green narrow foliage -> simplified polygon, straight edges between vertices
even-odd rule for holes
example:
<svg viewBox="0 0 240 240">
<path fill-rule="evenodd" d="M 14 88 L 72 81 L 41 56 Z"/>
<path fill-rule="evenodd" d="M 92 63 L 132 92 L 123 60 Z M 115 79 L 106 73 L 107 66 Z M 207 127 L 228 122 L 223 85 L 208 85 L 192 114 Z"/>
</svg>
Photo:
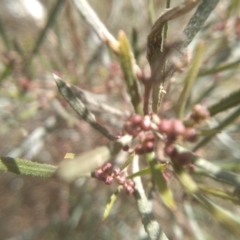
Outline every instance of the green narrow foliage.
<svg viewBox="0 0 240 240">
<path fill-rule="evenodd" d="M 239 59 L 235 61 L 230 63 L 224 64 L 226 65 L 219 66 L 215 68 L 204 70 L 200 71 L 198 76 L 204 76 L 213 74 L 218 73 L 224 71 L 230 70 L 232 68 L 237 67 L 240 63 L 240 59 Z"/>
<path fill-rule="evenodd" d="M 112 194 L 109 200 L 109 201 L 106 206 L 105 209 L 102 219 L 102 221 L 106 220 L 107 216 L 108 217 L 111 210 L 113 206 L 116 201 L 119 194 L 123 188 L 122 186 L 119 186 L 115 193 Z"/>
<path fill-rule="evenodd" d="M 36 42 L 35 46 L 34 46 L 31 54 L 29 60 L 28 64 L 30 64 L 31 61 L 33 56 L 37 53 L 43 42 L 46 37 L 46 35 L 51 26 L 55 23 L 57 17 L 61 9 L 61 8 L 65 2 L 64 0 L 57 0 L 56 4 L 55 5 L 50 12 L 49 15 L 48 19 L 44 28 L 40 33 L 36 41 Z"/>
<path fill-rule="evenodd" d="M 155 157 L 154 153 L 151 153 L 146 155 L 150 167 L 151 173 L 159 190 L 161 198 L 166 206 L 173 211 L 176 210 L 176 206 L 175 202 L 173 198 L 173 195 L 170 189 L 167 185 L 167 183 L 163 176 L 162 172 L 159 171 L 159 165 L 156 158 Z"/>
<path fill-rule="evenodd" d="M 178 118 L 181 119 L 184 117 L 185 109 L 187 101 L 188 98 L 191 92 L 191 90 L 195 81 L 197 77 L 198 72 L 201 64 L 202 58 L 204 51 L 204 47 L 203 42 L 199 42 L 196 48 L 194 55 L 193 63 L 188 72 L 187 73 L 184 83 L 184 87 L 181 94 L 178 103 L 179 101 L 178 112 Z"/>
<path fill-rule="evenodd" d="M 4 43 L 5 46 L 7 50 L 10 50 L 11 48 L 10 43 L 10 39 L 9 41 L 8 35 L 4 26 L 4 24 L 1 18 L 0 19 L 0 34 Z"/>
<path fill-rule="evenodd" d="M 137 177 L 151 174 L 151 171 L 149 167 L 147 168 L 141 169 L 141 170 L 132 174 L 128 175 L 127 179 L 128 178 L 133 178 Z"/>
<path fill-rule="evenodd" d="M 131 43 L 134 55 L 135 58 L 137 62 L 139 61 L 140 53 L 140 51 L 138 43 L 139 43 L 138 34 L 137 30 L 134 27 L 132 30 L 131 39 Z"/>
<path fill-rule="evenodd" d="M 240 203 L 240 199 L 237 197 L 232 194 L 234 193 L 231 193 L 228 191 L 216 188 L 213 188 L 213 187 L 201 184 L 198 185 L 201 191 L 203 192 L 211 195 L 225 200 L 229 200 L 233 202 L 234 203 L 239 205 Z"/>
<path fill-rule="evenodd" d="M 155 21 L 156 18 L 155 15 L 154 3 L 153 0 L 148 0 L 148 9 L 150 21 L 151 25 L 153 25 Z"/>
<path fill-rule="evenodd" d="M 174 164 L 173 165 L 174 169 L 177 176 L 180 181 L 187 191 L 196 198 L 201 205 L 220 223 L 226 228 L 235 234 L 240 234 L 240 220 L 238 217 L 234 216 L 229 212 L 223 209 L 202 195 L 198 186 L 187 172 L 181 167 L 179 167 Z"/>
<path fill-rule="evenodd" d="M 43 177 L 47 178 L 52 177 L 56 170 L 57 170 L 57 166 L 55 166 L 47 164 L 38 163 L 27 160 L 11 158 L 12 157 L 1 157 L 0 160 L 0 169 L 1 171 L 10 172 L 17 174 L 28 175 L 39 177 Z"/>
<path fill-rule="evenodd" d="M 240 112 L 240 107 L 238 108 L 228 117 L 221 122 L 218 127 L 214 128 L 214 130 L 216 130 L 220 131 L 224 128 L 230 124 L 234 121 L 235 121 L 238 116 L 239 118 Z M 215 137 L 215 134 L 207 137 L 206 137 L 203 139 L 195 146 L 194 147 L 192 151 L 194 152 L 195 151 L 201 147 L 205 145 L 211 140 L 214 135 Z"/>
<path fill-rule="evenodd" d="M 201 204 L 215 219 L 217 221 L 222 224 L 222 226 L 229 230 L 230 232 L 231 233 L 239 236 L 240 232 L 240 218 L 237 216 L 232 214 L 228 211 L 222 208 L 208 199 L 202 195 L 199 194 L 194 197 L 201 203 Z"/>
<path fill-rule="evenodd" d="M 14 68 L 14 61 L 10 61 L 5 67 L 5 68 L 1 74 L 0 75 L 0 83 L 7 77 L 12 74 L 12 72 Z"/>
<path fill-rule="evenodd" d="M 134 62 L 135 60 L 133 56 L 129 42 L 124 32 L 120 30 L 119 35 L 119 53 L 120 61 L 122 69 L 124 75 L 124 79 L 127 87 L 128 92 L 130 96 L 135 112 L 139 114 L 143 115 L 143 110 L 137 82 L 137 77 L 134 70 Z"/>
<path fill-rule="evenodd" d="M 131 154 L 130 155 L 120 168 L 121 171 L 125 169 L 132 161 L 135 155 L 135 152 L 134 152 Z"/>
<path fill-rule="evenodd" d="M 148 166 L 147 168 L 142 169 L 137 172 L 134 173 L 129 175 L 127 178 L 134 178 L 140 176 L 148 175 L 151 174 L 151 170 Z M 165 170 L 168 164 L 166 163 L 162 164 L 158 164 L 159 171 L 161 172 Z"/>
<path fill-rule="evenodd" d="M 208 107 L 208 109 L 210 113 L 211 116 L 213 116 L 220 112 L 222 112 L 228 109 L 236 106 L 240 104 L 240 89 L 236 90 L 238 91 L 235 91 L 226 97 L 222 99 L 216 103 L 211 106 Z"/>
</svg>

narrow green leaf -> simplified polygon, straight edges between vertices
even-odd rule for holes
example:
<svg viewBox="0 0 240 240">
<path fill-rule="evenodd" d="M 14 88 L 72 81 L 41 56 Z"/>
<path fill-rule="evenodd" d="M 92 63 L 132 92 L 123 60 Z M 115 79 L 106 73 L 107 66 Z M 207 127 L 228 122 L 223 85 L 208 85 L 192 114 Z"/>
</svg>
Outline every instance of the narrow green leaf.
<svg viewBox="0 0 240 240">
<path fill-rule="evenodd" d="M 124 76 L 124 77 L 128 92 L 130 96 L 135 112 L 142 115 L 143 114 L 143 110 L 137 82 L 137 78 L 136 74 L 134 70 L 135 60 L 128 40 L 124 32 L 120 30 L 119 35 L 119 55 L 122 69 Z"/>
<path fill-rule="evenodd" d="M 5 67 L 4 71 L 1 73 L 0 78 L 0 83 L 7 77 L 12 74 L 12 72 L 14 68 L 14 61 L 10 61 Z"/>
<path fill-rule="evenodd" d="M 52 9 L 49 13 L 48 19 L 46 23 L 46 24 L 43 29 L 40 33 L 36 41 L 35 46 L 34 46 L 28 61 L 28 64 L 30 64 L 33 56 L 37 53 L 43 42 L 46 37 L 46 35 L 48 31 L 54 23 L 55 22 L 58 15 L 61 9 L 61 8 L 65 2 L 64 0 L 57 0 L 56 4 L 54 5 Z"/>
<path fill-rule="evenodd" d="M 8 51 L 11 49 L 11 46 L 9 38 L 6 30 L 4 26 L 4 24 L 1 18 L 0 19 L 0 34 L 4 43 L 5 46 Z"/>
<path fill-rule="evenodd" d="M 207 69 L 203 70 L 200 71 L 198 76 L 204 76 L 213 74 L 228 70 L 230 70 L 232 68 L 237 67 L 240 63 L 240 59 L 237 60 L 233 62 L 229 63 L 228 63 L 224 65 L 218 66 L 211 69 Z"/>
<path fill-rule="evenodd" d="M 35 45 L 32 51 L 32 53 L 33 55 L 37 53 L 44 40 L 49 29 L 55 22 L 58 15 L 61 9 L 61 8 L 65 2 L 64 0 L 57 0 L 56 4 L 54 6 L 50 12 L 48 18 L 48 19 L 44 28 L 40 33 L 37 40 Z"/>
<path fill-rule="evenodd" d="M 240 89 L 237 90 L 230 94 L 226 97 L 217 102 L 211 106 L 208 107 L 209 113 L 210 111 L 211 116 L 213 116 L 220 112 L 222 112 L 228 109 L 236 106 L 240 104 Z"/>
<path fill-rule="evenodd" d="M 125 169 L 132 161 L 135 155 L 135 152 L 134 152 L 131 154 L 130 155 L 120 168 L 121 171 Z"/>
<path fill-rule="evenodd" d="M 155 10 L 153 0 L 148 0 L 148 11 L 151 25 L 153 25 L 156 19 L 155 14 Z"/>
<path fill-rule="evenodd" d="M 173 195 L 170 189 L 167 185 L 167 183 L 163 176 L 162 172 L 159 171 L 159 165 L 156 158 L 155 157 L 154 153 L 151 153 L 146 155 L 148 162 L 150 167 L 151 173 L 159 190 L 161 198 L 166 206 L 173 211 L 176 210 L 176 205 L 174 200 Z"/>
<path fill-rule="evenodd" d="M 38 163 L 27 160 L 20 159 L 16 159 L 9 157 L 0 157 L 0 169 L 1 171 L 10 172 L 17 174 L 28 175 L 40 177 L 46 177 L 44 178 L 52 177 L 56 170 L 57 170 L 57 166 L 55 166 L 47 164 Z"/>
<path fill-rule="evenodd" d="M 201 204 L 216 220 L 217 221 L 222 224 L 222 226 L 229 230 L 231 232 L 229 233 L 236 234 L 238 237 L 240 234 L 240 218 L 234 214 L 222 208 L 205 197 L 203 195 L 197 194 L 195 197 Z"/>
<path fill-rule="evenodd" d="M 202 195 L 198 186 L 194 181 L 190 175 L 181 167 L 177 166 L 173 163 L 173 167 L 177 176 L 182 184 L 189 193 L 194 196 L 203 207 L 220 223 L 225 227 L 232 232 L 236 234 L 240 234 L 240 218 L 233 216 L 230 212 L 223 209 Z"/>
<path fill-rule="evenodd" d="M 151 171 L 149 167 L 147 168 L 141 169 L 141 170 L 135 173 L 128 175 L 127 179 L 128 178 L 133 178 L 137 177 L 151 174 Z"/>
<path fill-rule="evenodd" d="M 119 186 L 115 193 L 112 194 L 109 200 L 109 201 L 106 206 L 105 209 L 102 219 L 102 221 L 106 220 L 107 216 L 108 217 L 111 210 L 113 206 L 113 205 L 116 201 L 119 194 L 123 188 L 122 186 Z"/>
<path fill-rule="evenodd" d="M 218 126 L 219 127 L 217 127 L 211 130 L 216 130 L 216 132 L 220 131 L 226 127 L 238 118 L 240 114 L 240 107 L 238 108 L 228 117 L 223 120 Z M 215 137 L 215 134 L 212 135 L 207 137 L 206 137 L 199 142 L 194 147 L 192 151 L 194 152 L 195 151 L 201 147 L 205 145 L 211 140 L 214 135 Z"/>
<path fill-rule="evenodd" d="M 237 197 L 232 194 L 234 193 L 231 193 L 228 191 L 222 189 L 216 188 L 206 185 L 202 184 L 198 184 L 199 187 L 201 191 L 205 193 L 210 194 L 213 196 L 226 200 L 229 200 L 233 202 L 234 203 L 239 205 L 240 203 L 240 199 Z"/>
<path fill-rule="evenodd" d="M 201 64 L 202 58 L 204 51 L 204 47 L 203 42 L 199 42 L 196 48 L 194 55 L 193 63 L 188 72 L 184 81 L 184 87 L 181 94 L 178 103 L 179 101 L 178 110 L 178 118 L 181 119 L 184 117 L 186 104 L 191 91 L 193 85 L 197 77 L 198 72 Z"/>
<path fill-rule="evenodd" d="M 148 166 L 147 168 L 142 169 L 139 171 L 135 173 L 129 175 L 127 178 L 134 178 L 140 176 L 148 175 L 151 174 L 151 170 Z M 168 163 L 164 163 L 162 164 L 158 164 L 158 166 L 157 166 L 160 172 L 164 171 L 167 167 Z"/>
</svg>

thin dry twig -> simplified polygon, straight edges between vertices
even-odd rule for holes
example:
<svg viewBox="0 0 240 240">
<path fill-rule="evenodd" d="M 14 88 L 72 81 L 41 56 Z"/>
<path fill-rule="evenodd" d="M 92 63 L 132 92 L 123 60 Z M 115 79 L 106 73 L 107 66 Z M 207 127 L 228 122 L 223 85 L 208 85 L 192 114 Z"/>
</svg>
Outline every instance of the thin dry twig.
<svg viewBox="0 0 240 240">
<path fill-rule="evenodd" d="M 88 3 L 86 0 L 73 0 L 73 2 L 83 18 L 91 27 L 97 34 L 99 38 L 103 41 L 116 53 L 120 52 L 119 51 L 119 46 L 118 42 L 101 21 L 90 5 Z"/>
<path fill-rule="evenodd" d="M 99 18 L 95 11 L 92 8 L 86 0 L 73 0 L 74 3 L 77 9 L 83 18 L 90 26 L 95 32 L 102 41 L 106 43 L 109 48 L 116 54 L 118 55 L 119 53 L 119 43 L 114 36 L 110 33 L 106 27 Z M 134 65 L 134 69 L 135 73 L 140 75 L 142 71 L 141 70 L 139 66 L 135 63 Z"/>
</svg>

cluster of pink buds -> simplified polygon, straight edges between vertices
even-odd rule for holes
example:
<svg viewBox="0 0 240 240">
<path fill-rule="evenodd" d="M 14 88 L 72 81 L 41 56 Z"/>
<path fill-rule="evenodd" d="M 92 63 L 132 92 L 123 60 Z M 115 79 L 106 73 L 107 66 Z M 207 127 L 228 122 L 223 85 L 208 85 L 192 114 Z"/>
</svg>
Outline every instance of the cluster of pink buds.
<svg viewBox="0 0 240 240">
<path fill-rule="evenodd" d="M 176 119 L 169 120 L 165 119 L 162 119 L 158 126 L 159 130 L 159 132 L 165 135 L 167 144 L 172 143 L 179 139 L 185 140 L 191 142 L 195 142 L 197 139 L 197 135 L 196 130 L 192 127 L 186 127 L 180 120 Z"/>
<path fill-rule="evenodd" d="M 180 120 L 176 119 L 168 120 L 164 119 L 159 123 L 158 128 L 159 126 L 159 132 L 163 134 L 165 137 L 165 145 L 164 150 L 165 154 L 171 158 L 174 162 L 175 164 L 183 166 L 188 164 L 191 163 L 192 158 L 192 154 L 187 152 L 179 153 L 174 144 L 175 142 L 176 141 L 180 139 L 191 142 L 195 142 L 197 139 L 197 135 L 196 130 L 192 127 L 186 127 Z"/>
<path fill-rule="evenodd" d="M 134 137 L 138 137 L 138 142 L 134 149 L 137 154 L 143 154 L 152 152 L 154 150 L 156 139 L 156 135 L 160 133 L 163 138 L 165 145 L 164 150 L 166 155 L 173 159 L 177 164 L 181 165 L 185 165 L 191 162 L 192 155 L 187 153 L 178 153 L 174 143 L 179 140 L 191 142 L 196 142 L 198 137 L 197 133 L 194 127 L 195 124 L 198 124 L 209 117 L 210 115 L 209 111 L 204 107 L 200 105 L 195 105 L 189 119 L 190 120 L 186 126 L 181 120 L 177 119 L 167 120 L 169 119 L 160 119 L 155 113 L 151 116 L 143 116 L 136 114 L 132 116 L 125 122 L 124 129 L 126 132 Z M 124 146 L 123 150 L 129 151 L 129 146 Z"/>
<path fill-rule="evenodd" d="M 138 154 L 143 154 L 148 153 L 153 151 L 154 147 L 155 136 L 154 136 L 153 132 L 150 132 L 152 124 L 151 120 L 149 116 L 143 116 L 136 114 L 132 116 L 126 121 L 126 122 L 124 126 L 125 131 L 129 134 L 135 137 L 139 136 L 139 142 L 135 148 L 135 152 Z"/>
<path fill-rule="evenodd" d="M 179 152 L 176 147 L 172 144 L 166 144 L 164 150 L 166 155 L 170 157 L 171 159 L 176 165 L 181 166 L 189 165 L 191 163 L 194 156 L 191 152 Z"/>
<path fill-rule="evenodd" d="M 136 153 L 138 154 L 142 154 L 152 152 L 154 149 L 155 136 L 154 135 L 152 132 L 144 133 L 143 132 L 139 134 L 139 142 L 136 147 L 135 150 Z"/>
<path fill-rule="evenodd" d="M 136 114 L 132 116 L 125 122 L 124 128 L 127 133 L 135 137 L 142 131 L 149 131 L 151 128 L 151 120 L 149 116 L 144 116 L 144 117 L 140 115 Z"/>
<path fill-rule="evenodd" d="M 134 182 L 130 179 L 126 179 L 126 176 L 122 173 L 120 169 L 118 168 L 113 169 L 113 167 L 111 163 L 106 163 L 101 167 L 96 170 L 93 174 L 93 178 L 94 177 L 99 180 L 104 182 L 105 184 L 109 185 L 113 183 L 114 181 L 115 180 L 118 184 L 123 186 L 127 194 L 129 195 L 133 194 L 135 187 L 135 186 Z"/>
</svg>

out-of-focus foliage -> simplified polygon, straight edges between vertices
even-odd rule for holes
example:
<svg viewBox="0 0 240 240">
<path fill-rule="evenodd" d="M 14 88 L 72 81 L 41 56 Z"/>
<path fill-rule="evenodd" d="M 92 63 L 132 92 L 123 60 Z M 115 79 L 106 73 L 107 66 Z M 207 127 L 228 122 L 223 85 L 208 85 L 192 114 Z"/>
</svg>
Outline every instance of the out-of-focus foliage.
<svg viewBox="0 0 240 240">
<path fill-rule="evenodd" d="M 119 1 L 95 0 L 88 1 L 116 40 L 120 29 L 126 34 L 120 33 L 119 41 L 125 46 L 119 54 L 123 61 L 109 49 L 80 15 L 73 1 L 0 0 L 0 156 L 27 159 L 36 163 L 31 165 L 34 172 L 41 163 L 62 167 L 69 160 L 64 158 L 67 152 L 81 157 L 91 149 L 97 157 L 96 151 L 98 146 L 109 146 L 105 150 L 108 158 L 111 154 L 114 165 L 121 167 L 127 158 L 123 151 L 115 158 L 115 152 L 111 150 L 110 140 L 103 136 L 75 113 L 58 92 L 52 73 L 59 76 L 71 86 L 71 90 L 94 115 L 96 121 L 116 136 L 122 131 L 124 122 L 139 106 L 139 95 L 133 108 L 128 94 L 132 86 L 125 86 L 126 72 L 122 73 L 120 62 L 124 65 L 124 58 L 131 62 L 131 66 L 128 70 L 130 80 L 139 78 L 134 72 L 137 63 L 148 77 L 150 70 L 146 57 L 147 37 L 155 18 L 164 10 L 165 5 L 164 1 L 133 1 L 123 0 Z M 216 115 L 200 127 L 199 132 L 204 137 L 199 141 L 204 147 L 185 143 L 184 147 L 191 149 L 198 149 L 197 154 L 203 159 L 194 159 L 196 170 L 194 181 L 203 183 L 200 188 L 203 193 L 214 192 L 209 199 L 238 216 L 238 171 L 240 153 L 239 148 L 239 109 L 229 109 L 239 103 L 238 97 L 240 50 L 240 5 L 239 1 L 230 1 L 224 0 L 219 3 L 202 30 L 184 53 L 183 58 L 176 63 L 178 70 L 165 86 L 166 92 L 159 111 L 160 118 L 174 118 L 179 110 L 179 116 L 184 117 L 191 112 L 191 106 L 201 103 Z M 55 177 L 47 179 L 2 172 L 0 176 L 0 239 L 147 239 L 134 198 L 126 195 L 121 190 L 113 207 L 109 199 L 116 191 L 117 185 L 107 186 L 95 179 L 81 178 L 69 185 Z M 148 196 L 152 200 L 154 215 L 169 239 L 238 239 L 237 235 L 232 235 L 200 207 L 200 202 L 216 211 L 217 207 L 203 198 L 198 202 L 186 194 L 184 189 L 170 171 L 160 177 L 168 179 L 167 186 L 158 184 L 152 185 L 150 173 L 160 173 L 166 168 L 157 166 L 155 160 L 150 158 L 150 170 L 146 166 L 146 161 L 139 165 L 145 169 L 146 176 L 142 177 Z M 200 40 L 204 47 L 203 60 L 188 97 L 184 104 L 184 111 L 178 109 L 180 96 L 183 88 L 187 70 L 195 57 L 192 50 Z M 177 41 L 193 12 L 193 11 L 169 22 L 167 39 Z M 214 180 L 219 170 L 201 162 L 205 158 L 212 161 L 217 166 L 232 171 L 227 179 L 235 184 L 229 185 Z M 10 164 L 3 164 L 6 159 L 0 163 L 8 171 L 16 173 L 26 173 L 17 170 L 25 169 L 25 161 L 20 162 L 19 169 L 13 160 Z M 183 185 L 190 175 L 185 175 L 175 166 L 176 173 Z M 129 49 L 127 39 L 131 42 L 134 55 L 127 56 L 124 50 Z M 141 81 L 132 89 L 144 96 Z M 174 214 L 163 205 L 167 198 L 171 202 L 170 206 Z M 223 103 L 223 111 L 218 103 L 224 96 L 228 100 Z M 108 216 L 104 222 L 101 221 L 107 205 Z M 42 165 L 42 171 L 52 171 L 47 165 Z M 225 129 L 212 138 L 212 134 L 216 134 L 224 124 Z M 158 186 L 162 199 L 153 190 Z M 181 1 L 171 1 L 171 6 L 177 6 Z M 229 100 L 228 96 L 232 91 L 235 99 Z M 179 210 L 175 211 L 175 201 Z M 186 189 L 193 194 L 192 189 Z M 227 198 L 232 201 L 223 201 Z"/>
</svg>

